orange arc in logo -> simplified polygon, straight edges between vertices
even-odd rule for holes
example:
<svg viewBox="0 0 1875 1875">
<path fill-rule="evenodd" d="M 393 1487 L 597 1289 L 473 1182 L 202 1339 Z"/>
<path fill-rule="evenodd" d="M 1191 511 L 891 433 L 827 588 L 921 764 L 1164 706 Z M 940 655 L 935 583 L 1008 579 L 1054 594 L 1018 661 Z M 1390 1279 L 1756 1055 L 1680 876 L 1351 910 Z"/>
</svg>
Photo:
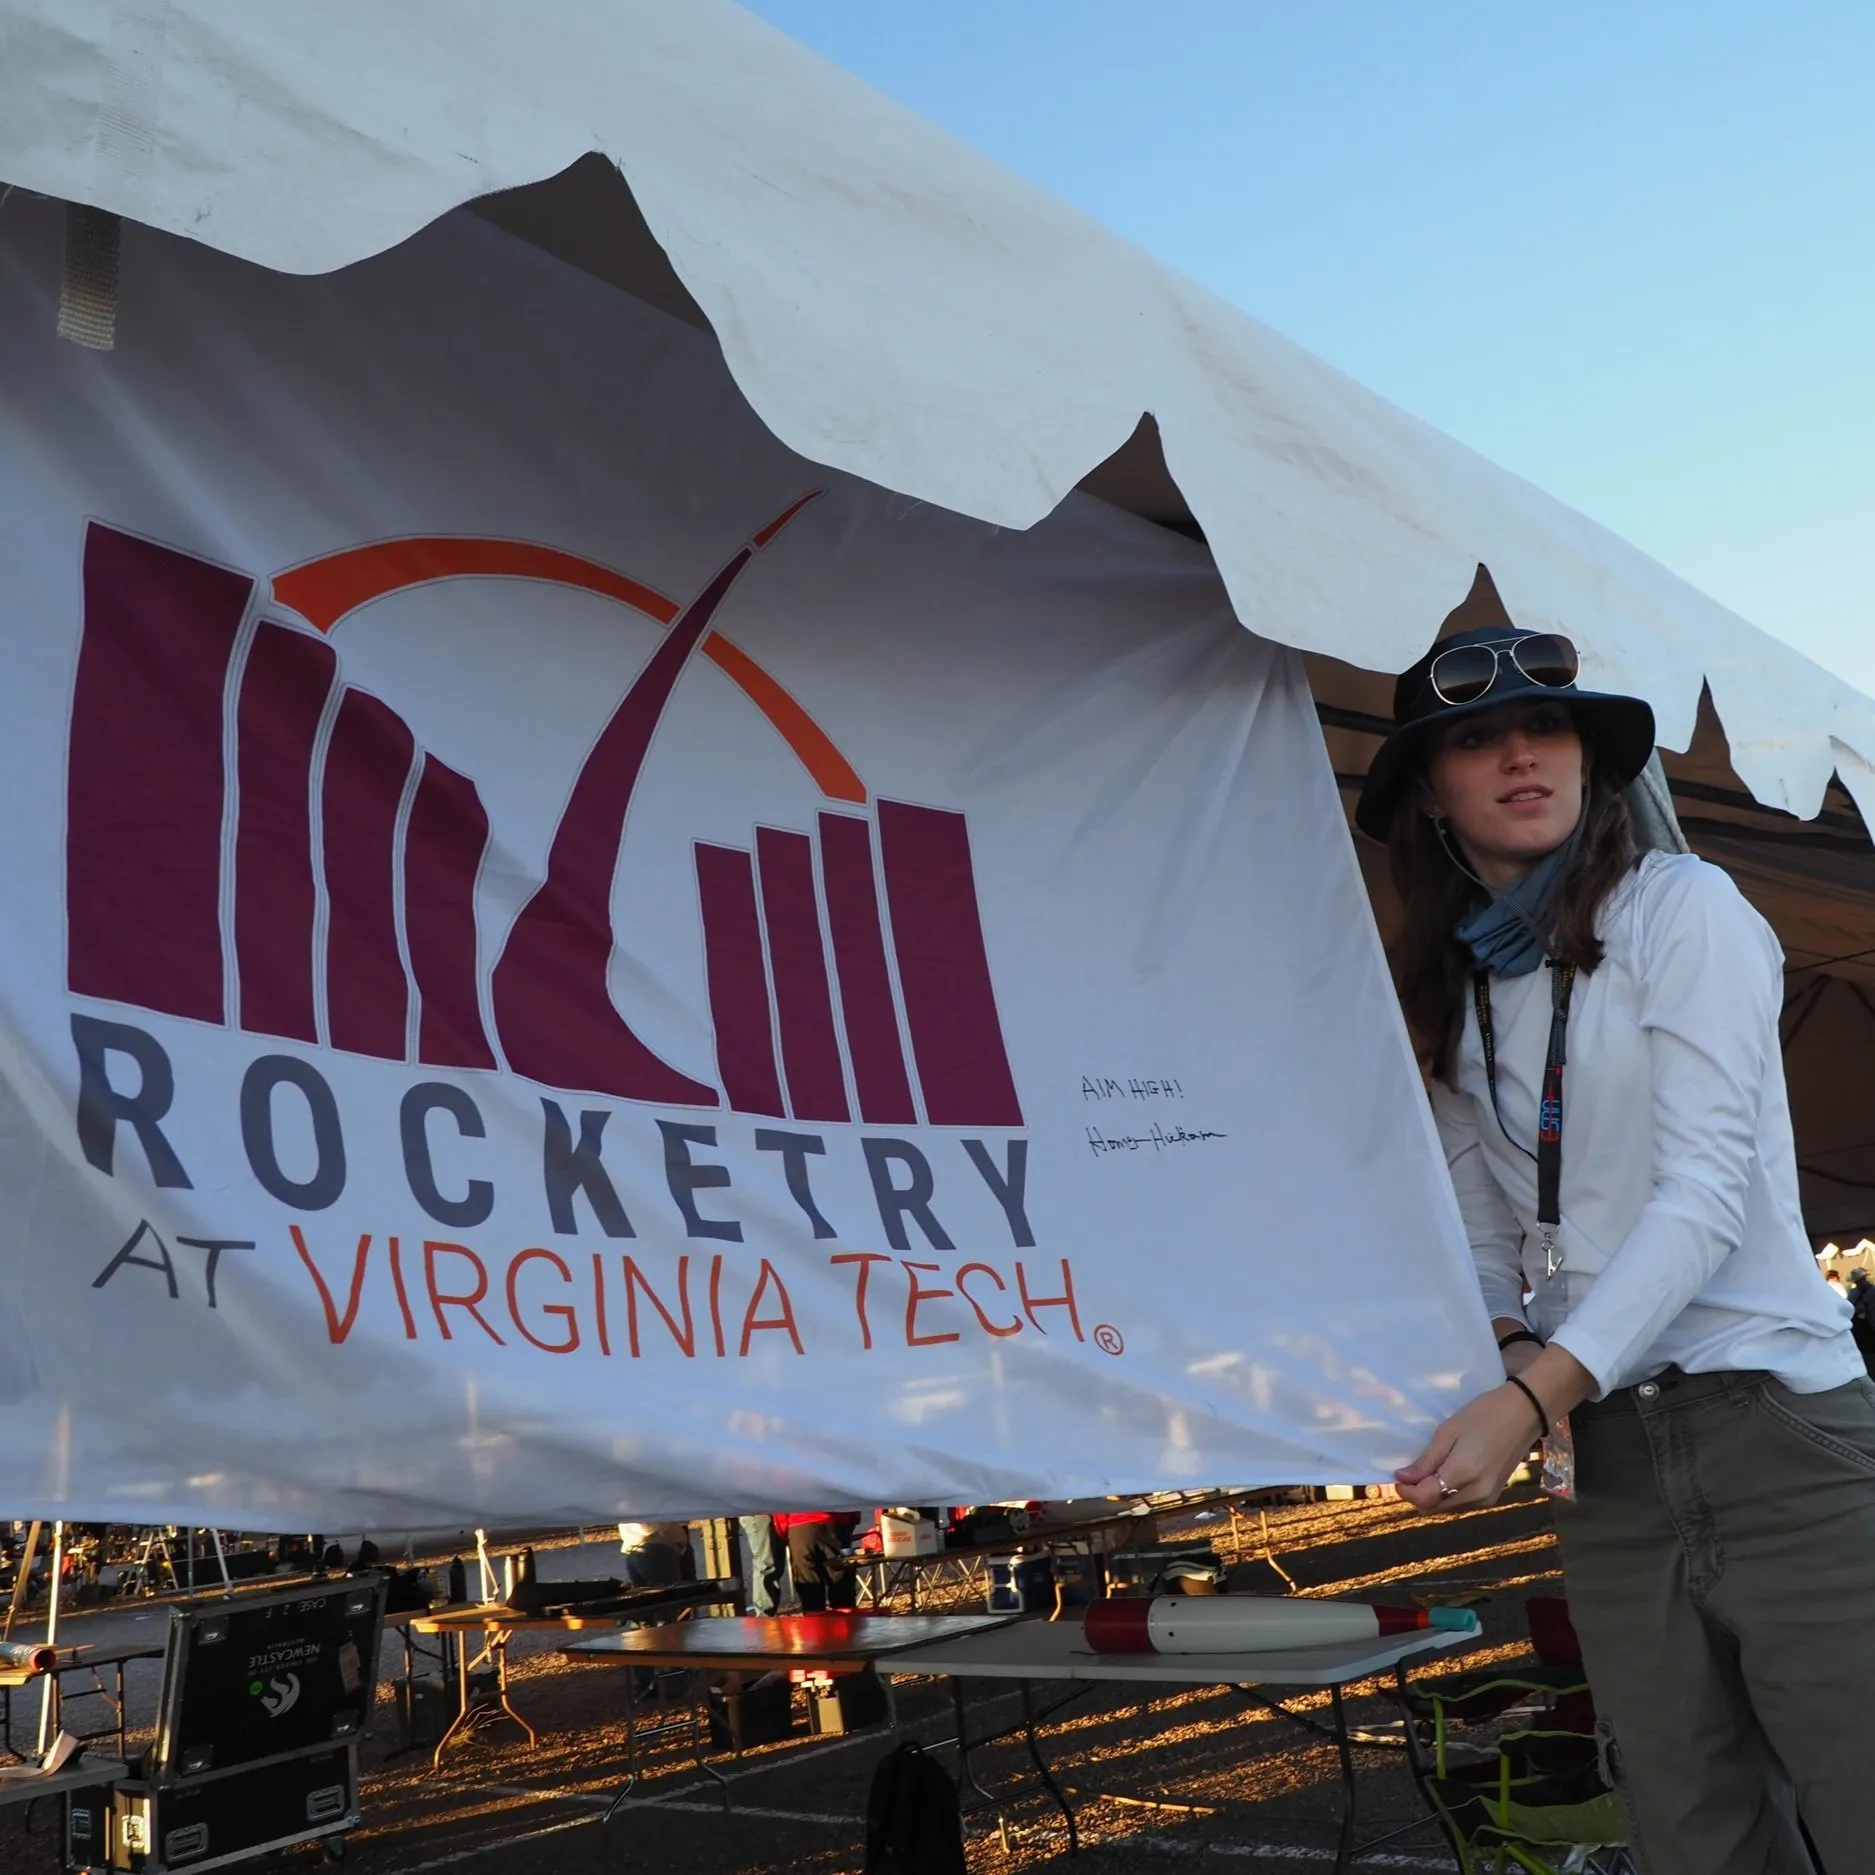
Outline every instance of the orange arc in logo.
<svg viewBox="0 0 1875 1875">
<path fill-rule="evenodd" d="M 485 537 L 416 536 L 371 543 L 325 555 L 277 575 L 273 582 L 274 597 L 326 634 L 355 609 L 387 594 L 443 579 L 465 577 L 521 578 L 570 586 L 618 601 L 668 625 L 682 608 L 660 592 L 583 556 L 531 543 Z M 786 688 L 743 650 L 712 630 L 699 649 L 744 692 L 793 751 L 825 797 L 864 805 L 870 796 L 862 780 L 832 740 Z"/>
</svg>

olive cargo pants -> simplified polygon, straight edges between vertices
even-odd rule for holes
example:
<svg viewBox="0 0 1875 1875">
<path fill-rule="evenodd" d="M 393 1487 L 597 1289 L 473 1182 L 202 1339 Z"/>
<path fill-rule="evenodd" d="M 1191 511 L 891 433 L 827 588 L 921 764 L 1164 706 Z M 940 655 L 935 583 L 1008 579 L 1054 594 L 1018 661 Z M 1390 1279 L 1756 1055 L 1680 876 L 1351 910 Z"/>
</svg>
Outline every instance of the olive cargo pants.
<svg viewBox="0 0 1875 1875">
<path fill-rule="evenodd" d="M 1799 1811 L 1829 1875 L 1863 1875 L 1875 1861 L 1875 1383 L 1863 1378 L 1817 1394 L 1795 1395 L 1766 1373 L 1682 1374 L 1673 1370 L 1573 1413 L 1578 1498 L 1555 1509 L 1569 1598 L 1599 1712 L 1615 1740 L 1634 1856 L 1649 1875 L 1808 1875 L 1813 1866 L 1793 1817 Z"/>
</svg>

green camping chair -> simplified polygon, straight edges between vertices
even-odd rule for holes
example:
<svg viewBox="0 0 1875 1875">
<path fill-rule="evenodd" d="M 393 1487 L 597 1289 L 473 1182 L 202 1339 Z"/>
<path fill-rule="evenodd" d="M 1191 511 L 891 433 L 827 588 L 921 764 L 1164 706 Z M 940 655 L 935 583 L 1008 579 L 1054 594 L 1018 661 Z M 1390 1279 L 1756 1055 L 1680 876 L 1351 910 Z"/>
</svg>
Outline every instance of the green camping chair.
<svg viewBox="0 0 1875 1875">
<path fill-rule="evenodd" d="M 1418 1682 L 1396 1693 L 1406 1712 L 1405 1737 L 1413 1777 L 1448 1837 L 1463 1875 L 1633 1875 L 1618 1798 L 1606 1774 L 1597 1740 L 1589 1731 L 1565 1727 L 1570 1707 L 1587 1712 L 1587 1683 L 1579 1668 L 1536 1666 L 1485 1669 Z M 1533 1696 L 1541 1698 L 1555 1727 L 1500 1730 L 1487 1739 L 1481 1730 Z M 1468 1728 L 1481 1731 L 1476 1741 L 1456 1736 Z"/>
</svg>

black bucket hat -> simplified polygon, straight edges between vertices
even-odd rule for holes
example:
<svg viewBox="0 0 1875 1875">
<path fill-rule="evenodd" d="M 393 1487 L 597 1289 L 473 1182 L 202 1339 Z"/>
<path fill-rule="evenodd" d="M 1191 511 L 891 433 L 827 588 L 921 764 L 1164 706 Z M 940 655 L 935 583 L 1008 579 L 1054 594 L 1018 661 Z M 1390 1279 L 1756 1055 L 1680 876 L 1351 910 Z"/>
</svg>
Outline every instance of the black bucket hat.
<svg viewBox="0 0 1875 1875">
<path fill-rule="evenodd" d="M 1541 683 L 1529 676 L 1513 654 L 1523 645 L 1533 667 L 1542 668 L 1536 651 L 1553 652 L 1557 635 L 1524 631 L 1511 623 L 1486 569 L 1480 565 L 1470 596 L 1445 620 L 1446 629 L 1471 617 L 1492 620 L 1441 638 L 1396 680 L 1393 729 L 1373 758 L 1354 815 L 1359 829 L 1379 841 L 1387 838 L 1400 792 L 1412 779 L 1434 733 L 1455 720 L 1485 712 L 1509 701 L 1548 699 L 1563 703 L 1592 744 L 1601 763 L 1624 786 L 1644 768 L 1655 746 L 1655 720 L 1650 706 L 1640 698 L 1578 690 L 1574 681 Z M 1486 646 L 1497 652 L 1494 676 L 1482 691 L 1459 702 L 1449 702 L 1434 683 L 1433 666 L 1444 654 L 1467 646 Z"/>
</svg>

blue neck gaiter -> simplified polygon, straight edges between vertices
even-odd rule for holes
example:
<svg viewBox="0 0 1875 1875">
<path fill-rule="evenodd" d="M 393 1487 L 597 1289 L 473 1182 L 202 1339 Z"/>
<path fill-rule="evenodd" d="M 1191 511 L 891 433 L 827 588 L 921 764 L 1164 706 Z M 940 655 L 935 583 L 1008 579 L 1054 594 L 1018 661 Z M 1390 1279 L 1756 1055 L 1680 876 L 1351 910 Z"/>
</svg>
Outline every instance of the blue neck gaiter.
<svg viewBox="0 0 1875 1875">
<path fill-rule="evenodd" d="M 1577 842 L 1572 838 L 1457 926 L 1455 935 L 1470 951 L 1477 966 L 1499 976 L 1515 976 L 1535 971 L 1543 960 L 1550 928 L 1550 909 L 1555 890 Z"/>
</svg>

